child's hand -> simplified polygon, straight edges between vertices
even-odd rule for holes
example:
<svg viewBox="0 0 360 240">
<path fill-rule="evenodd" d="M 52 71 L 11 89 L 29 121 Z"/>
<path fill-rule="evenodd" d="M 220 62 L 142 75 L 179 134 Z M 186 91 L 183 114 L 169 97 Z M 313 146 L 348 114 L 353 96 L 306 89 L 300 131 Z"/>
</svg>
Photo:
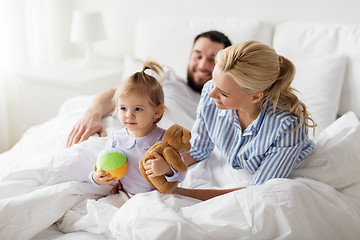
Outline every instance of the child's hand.
<svg viewBox="0 0 360 240">
<path fill-rule="evenodd" d="M 170 166 L 164 159 L 161 155 L 156 152 L 152 152 L 151 155 L 155 158 L 153 159 L 147 160 L 145 164 L 145 173 L 150 177 L 162 176 L 163 175 L 171 176 L 173 175 L 173 171 L 171 170 Z"/>
<path fill-rule="evenodd" d="M 110 180 L 108 179 L 111 178 L 111 174 L 106 174 L 106 171 L 97 171 L 96 165 L 95 163 L 92 176 L 93 180 L 99 185 L 108 185 L 113 183 L 116 181 L 116 177 Z"/>
</svg>

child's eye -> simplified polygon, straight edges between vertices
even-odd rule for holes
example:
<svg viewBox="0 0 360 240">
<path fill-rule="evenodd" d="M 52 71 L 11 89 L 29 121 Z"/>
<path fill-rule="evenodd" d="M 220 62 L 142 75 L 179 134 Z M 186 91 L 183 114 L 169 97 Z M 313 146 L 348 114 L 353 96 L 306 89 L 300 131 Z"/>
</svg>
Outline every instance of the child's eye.
<svg viewBox="0 0 360 240">
<path fill-rule="evenodd" d="M 134 111 L 139 111 L 144 110 L 142 108 L 138 107 L 134 109 L 136 110 Z"/>
<path fill-rule="evenodd" d="M 121 112 L 122 111 L 126 111 L 126 107 L 120 107 Z"/>
</svg>

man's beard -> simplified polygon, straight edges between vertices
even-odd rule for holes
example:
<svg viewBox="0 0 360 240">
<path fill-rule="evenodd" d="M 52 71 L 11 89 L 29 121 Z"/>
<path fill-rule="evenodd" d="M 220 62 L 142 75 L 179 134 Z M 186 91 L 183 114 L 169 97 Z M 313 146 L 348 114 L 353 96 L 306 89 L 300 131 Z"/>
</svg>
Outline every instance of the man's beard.
<svg viewBox="0 0 360 240">
<path fill-rule="evenodd" d="M 188 71 L 187 76 L 187 81 L 189 86 L 195 91 L 199 93 L 201 93 L 203 86 L 203 84 L 197 84 L 194 79 L 192 74 Z"/>
</svg>

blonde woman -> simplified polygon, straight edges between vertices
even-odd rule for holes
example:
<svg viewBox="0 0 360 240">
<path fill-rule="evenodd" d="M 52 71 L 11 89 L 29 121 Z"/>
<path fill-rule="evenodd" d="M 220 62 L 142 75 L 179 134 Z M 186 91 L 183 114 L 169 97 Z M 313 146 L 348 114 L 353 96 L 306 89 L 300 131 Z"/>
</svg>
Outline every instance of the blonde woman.
<svg viewBox="0 0 360 240">
<path fill-rule="evenodd" d="M 187 154 L 183 154 L 185 161 L 190 165 L 206 159 L 213 150 L 215 146 L 219 149 L 226 160 L 235 169 L 245 169 L 253 174 L 252 185 L 262 184 L 272 178 L 287 178 L 298 162 L 302 160 L 313 150 L 314 144 L 308 137 L 308 127 L 315 127 L 305 105 L 297 97 L 294 93 L 294 89 L 290 86 L 295 73 L 295 68 L 291 61 L 277 54 L 271 47 L 256 41 L 246 41 L 229 47 L 219 52 L 216 57 L 216 63 L 213 73 L 213 79 L 204 86 L 197 112 L 197 118 L 192 130 L 192 150 Z M 239 189 L 210 190 L 201 190 L 177 188 L 174 192 L 179 194 L 204 200 Z"/>
</svg>

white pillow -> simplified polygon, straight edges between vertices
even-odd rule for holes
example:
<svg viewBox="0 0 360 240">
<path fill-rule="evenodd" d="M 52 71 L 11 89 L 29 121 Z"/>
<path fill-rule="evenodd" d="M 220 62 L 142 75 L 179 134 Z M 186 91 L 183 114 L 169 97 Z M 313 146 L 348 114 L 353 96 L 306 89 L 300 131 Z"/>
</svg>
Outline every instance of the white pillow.
<svg viewBox="0 0 360 240">
<path fill-rule="evenodd" d="M 291 175 L 291 178 L 300 177 L 304 177 L 314 179 L 332 186 L 340 191 L 348 191 L 347 193 L 360 199 L 360 153 L 359 149 L 360 143 L 360 124 L 359 120 L 353 112 L 348 112 L 337 120 L 323 131 L 320 135 L 313 151 L 308 158 L 301 162 L 297 169 L 295 169 Z"/>
<path fill-rule="evenodd" d="M 358 54 L 356 55 L 349 55 L 346 74 L 342 91 L 341 99 L 340 104 L 339 114 L 343 114 L 349 111 L 354 111 L 360 117 L 360 97 L 359 93 L 360 89 L 360 55 Z"/>
<path fill-rule="evenodd" d="M 349 111 L 353 111 L 360 117 L 360 98 L 358 94 L 360 90 L 360 40 L 360 26 L 347 24 L 329 24 L 305 22 L 286 22 L 277 25 L 274 33 L 273 42 L 273 46 L 277 52 L 291 59 L 300 57 L 313 59 L 319 57 L 331 56 L 334 54 L 342 54 L 347 56 L 347 66 L 343 89 L 340 104 L 338 115 L 342 115 Z"/>
<path fill-rule="evenodd" d="M 346 66 L 346 58 L 341 55 L 335 55 L 324 58 L 304 59 L 305 58 L 297 59 L 291 59 L 295 65 L 296 69 L 296 74 L 292 84 L 295 89 L 299 91 L 298 96 L 308 107 L 311 114 L 317 125 L 315 132 L 315 136 L 319 136 L 320 132 L 336 120 L 337 113 L 339 108 L 340 98 Z M 310 128 L 309 135 L 312 138 L 314 132 Z"/>
</svg>

